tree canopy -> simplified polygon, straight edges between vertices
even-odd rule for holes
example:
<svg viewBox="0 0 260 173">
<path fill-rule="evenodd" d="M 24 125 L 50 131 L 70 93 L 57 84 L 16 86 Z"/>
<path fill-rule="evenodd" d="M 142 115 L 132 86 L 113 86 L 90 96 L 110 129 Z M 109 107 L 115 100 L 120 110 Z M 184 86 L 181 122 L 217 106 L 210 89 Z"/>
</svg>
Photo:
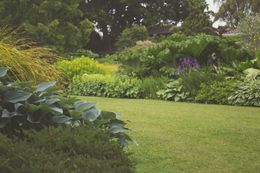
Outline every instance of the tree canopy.
<svg viewBox="0 0 260 173">
<path fill-rule="evenodd" d="M 140 24 L 146 26 L 152 26 L 160 23 L 175 24 L 185 21 L 192 21 L 194 16 L 199 15 L 200 17 L 196 18 L 199 23 L 200 24 L 195 26 L 194 21 L 191 26 L 197 31 L 202 24 L 208 26 L 210 25 L 207 14 L 203 14 L 205 9 L 207 6 L 205 0 L 189 1 L 191 0 L 11 0 L 1 0 L 0 5 L 0 24 L 14 27 L 18 27 L 25 31 L 27 35 L 42 43 L 50 46 L 65 52 L 70 52 L 79 49 L 83 49 L 88 47 L 90 36 L 94 29 L 99 30 L 102 34 L 104 38 L 100 39 L 94 40 L 95 46 L 98 41 L 101 47 L 106 46 L 108 50 L 111 50 L 117 38 L 123 30 L 135 24 Z"/>
<path fill-rule="evenodd" d="M 0 24 L 10 26 L 25 31 L 26 35 L 30 36 L 37 41 L 59 50 L 60 51 L 73 51 L 81 48 L 85 48 L 89 39 L 90 34 L 94 28 L 93 23 L 83 16 L 83 12 L 80 8 L 80 4 L 82 0 L 11 0 L 1 0 L 0 5 Z"/>
<path fill-rule="evenodd" d="M 226 23 L 232 27 L 236 27 L 239 23 L 246 13 L 250 13 L 254 14 L 259 13 L 260 9 L 260 1 L 258 0 L 213 0 L 216 2 L 221 3 L 220 9 L 219 11 L 216 15 L 216 20 L 220 19 L 226 22 Z"/>
</svg>

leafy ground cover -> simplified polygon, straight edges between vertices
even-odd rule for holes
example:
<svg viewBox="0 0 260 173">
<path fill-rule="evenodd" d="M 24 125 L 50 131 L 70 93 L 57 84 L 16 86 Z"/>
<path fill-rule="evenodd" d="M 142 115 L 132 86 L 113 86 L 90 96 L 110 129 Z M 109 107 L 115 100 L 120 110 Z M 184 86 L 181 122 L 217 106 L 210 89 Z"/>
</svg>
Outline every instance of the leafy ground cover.
<svg viewBox="0 0 260 173">
<path fill-rule="evenodd" d="M 130 120 L 129 127 L 137 131 L 132 136 L 139 142 L 139 146 L 131 145 L 128 150 L 132 153 L 132 158 L 137 162 L 136 173 L 151 173 L 198 172 L 205 173 L 212 172 L 216 173 L 221 172 L 235 173 L 254 172 L 260 172 L 260 108 L 208 105 L 204 105 L 188 103 L 176 103 L 163 101 L 149 100 L 109 99 L 111 98 L 79 97 L 86 100 L 98 102 L 100 108 L 112 111 L 117 111 L 123 114 L 122 120 Z"/>
</svg>

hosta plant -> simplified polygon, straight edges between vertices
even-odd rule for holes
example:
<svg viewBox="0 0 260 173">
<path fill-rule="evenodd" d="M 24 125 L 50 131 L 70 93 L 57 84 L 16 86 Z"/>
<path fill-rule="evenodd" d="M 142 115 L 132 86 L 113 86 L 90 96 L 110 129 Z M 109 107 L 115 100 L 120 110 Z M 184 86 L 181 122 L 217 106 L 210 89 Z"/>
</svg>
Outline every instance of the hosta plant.
<svg viewBox="0 0 260 173">
<path fill-rule="evenodd" d="M 0 84 L 0 132 L 10 137 L 25 138 L 23 131 L 26 129 L 33 129 L 40 130 L 44 127 L 49 126 L 56 126 L 60 125 L 65 126 L 79 126 L 87 122 L 91 122 L 97 127 L 109 132 L 112 138 L 117 138 L 122 144 L 127 145 L 127 141 L 132 139 L 125 133 L 128 129 L 125 127 L 126 123 L 118 119 L 118 114 L 97 109 L 95 104 L 68 97 L 62 96 L 53 88 L 55 82 L 44 83 L 40 84 L 35 88 L 29 86 L 25 84 L 17 83 L 7 83 L 4 79 L 9 69 L 7 68 L 0 68 L 0 78 L 3 80 Z"/>
<path fill-rule="evenodd" d="M 240 85 L 236 91 L 232 93 L 230 97 L 228 99 L 230 104 L 234 105 L 247 106 L 255 106 L 260 107 L 260 79 L 249 79 L 251 80 L 246 80 L 240 84 Z"/>
<path fill-rule="evenodd" d="M 157 92 L 158 97 L 165 100 L 171 100 L 176 102 L 181 101 L 186 101 L 191 99 L 189 97 L 190 93 L 185 91 L 183 87 L 181 79 L 177 79 L 179 80 L 174 80 L 169 82 L 164 90 L 161 90 Z"/>
</svg>

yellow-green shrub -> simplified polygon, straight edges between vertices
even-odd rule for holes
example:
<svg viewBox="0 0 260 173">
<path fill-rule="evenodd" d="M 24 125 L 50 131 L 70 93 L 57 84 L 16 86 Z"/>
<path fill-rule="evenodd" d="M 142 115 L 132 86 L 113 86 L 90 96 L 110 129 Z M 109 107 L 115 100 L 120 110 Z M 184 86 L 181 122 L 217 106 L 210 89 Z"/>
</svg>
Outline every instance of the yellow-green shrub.
<svg viewBox="0 0 260 173">
<path fill-rule="evenodd" d="M 82 56 L 82 57 L 74 59 L 75 60 L 70 61 L 66 60 L 60 61 L 57 63 L 59 67 L 63 70 L 65 74 L 69 76 L 71 78 L 75 77 L 74 76 L 86 74 L 112 74 L 116 72 L 117 70 L 117 65 L 111 64 L 102 64 L 95 60 L 94 59 Z"/>
<path fill-rule="evenodd" d="M 6 31 L 0 28 L 0 67 L 9 67 L 11 76 L 8 76 L 17 80 L 24 81 L 31 81 L 35 84 L 41 82 L 56 80 L 61 79 L 61 72 L 53 65 L 52 65 L 42 58 L 49 57 L 53 56 L 53 52 L 49 49 L 42 47 L 35 47 L 29 42 L 25 40 L 15 40 L 12 34 L 7 34 Z"/>
</svg>

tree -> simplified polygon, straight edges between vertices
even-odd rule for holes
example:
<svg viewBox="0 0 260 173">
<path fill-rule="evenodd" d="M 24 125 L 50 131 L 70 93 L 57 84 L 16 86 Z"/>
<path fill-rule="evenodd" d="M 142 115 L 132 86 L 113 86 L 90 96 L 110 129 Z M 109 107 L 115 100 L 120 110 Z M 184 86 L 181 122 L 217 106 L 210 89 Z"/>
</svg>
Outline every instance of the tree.
<svg viewBox="0 0 260 173">
<path fill-rule="evenodd" d="M 250 13 L 254 14 L 259 12 L 260 8 L 260 1 L 258 0 L 213 0 L 216 2 L 221 3 L 221 5 L 219 11 L 216 15 L 216 20 L 220 19 L 226 22 L 229 26 L 234 27 L 235 27 L 239 24 L 240 20 L 244 17 L 246 13 Z"/>
<path fill-rule="evenodd" d="M 101 45 L 108 45 L 107 49 L 111 49 L 118 36 L 124 29 L 134 24 L 141 24 L 147 26 L 158 24 L 158 23 L 175 24 L 185 20 L 189 15 L 194 15 L 194 8 L 190 8 L 190 0 L 132 0 L 86 0 L 86 3 L 82 3 L 82 9 L 85 13 L 86 17 L 95 22 L 97 27 L 103 34 L 103 39 Z M 205 0 L 199 0 L 206 5 Z"/>
<path fill-rule="evenodd" d="M 23 31 L 25 31 L 26 35 L 30 36 L 39 42 L 54 48 L 58 50 L 67 52 L 74 51 L 78 49 L 85 48 L 89 40 L 89 37 L 94 28 L 93 23 L 86 18 L 84 18 L 83 13 L 80 8 L 80 2 L 83 0 L 11 0 L 1 0 L 0 5 L 0 24 L 5 25 L 9 25 L 16 28 L 16 27 Z"/>
<path fill-rule="evenodd" d="M 213 33 L 213 29 L 212 27 L 213 23 L 210 19 L 210 13 L 212 12 L 208 12 L 208 7 L 207 3 L 203 0 L 191 0 L 189 1 L 188 2 L 188 8 L 189 13 L 188 17 L 184 19 L 184 21 L 182 25 L 182 31 L 185 33 L 192 35 L 198 33 L 204 33 L 211 34 Z"/>
<path fill-rule="evenodd" d="M 134 25 L 130 27 L 125 29 L 119 36 L 115 45 L 118 50 L 122 50 L 128 47 L 134 46 L 137 41 L 142 40 L 146 40 L 148 37 L 148 32 L 145 26 L 139 25 Z"/>
<path fill-rule="evenodd" d="M 242 19 L 240 24 L 238 26 L 239 31 L 242 33 L 242 37 L 244 45 L 257 55 L 258 50 L 259 52 L 260 50 L 260 15 L 251 15 L 247 14 L 245 18 Z"/>
</svg>

